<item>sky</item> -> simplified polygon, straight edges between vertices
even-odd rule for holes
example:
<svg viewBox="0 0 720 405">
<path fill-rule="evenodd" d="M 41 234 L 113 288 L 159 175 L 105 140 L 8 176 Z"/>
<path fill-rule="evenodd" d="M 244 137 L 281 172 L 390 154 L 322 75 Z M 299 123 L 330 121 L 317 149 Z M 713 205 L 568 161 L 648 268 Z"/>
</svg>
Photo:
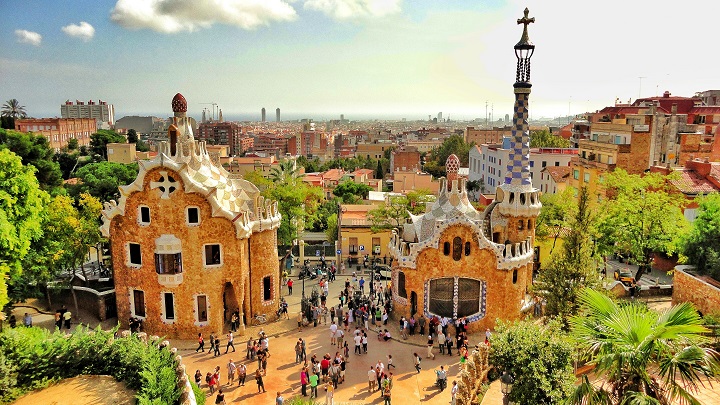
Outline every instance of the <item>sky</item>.
<svg viewBox="0 0 720 405">
<path fill-rule="evenodd" d="M 516 22 L 527 6 L 536 22 L 529 27 L 530 40 L 537 46 L 532 61 L 530 109 L 533 118 L 561 116 L 599 109 L 616 101 L 657 95 L 668 89 L 673 95 L 692 96 L 695 92 L 719 88 L 716 17 L 720 6 L 715 0 L 690 0 L 686 2 L 621 0 L 587 1 L 565 0 L 74 0 L 0 0 L 0 103 L 16 97 L 34 117 L 59 116 L 59 106 L 67 100 L 104 100 L 115 105 L 116 118 L 131 114 L 171 116 L 170 100 L 178 91 L 187 98 L 189 114 L 198 117 L 210 103 L 217 103 L 225 118 L 259 119 L 262 106 L 272 118 L 276 107 L 281 109 L 283 118 L 336 119 L 341 114 L 350 119 L 424 119 L 439 112 L 452 119 L 484 118 L 492 112 L 496 120 L 512 113 L 516 58 L 513 49 L 523 30 Z"/>
</svg>

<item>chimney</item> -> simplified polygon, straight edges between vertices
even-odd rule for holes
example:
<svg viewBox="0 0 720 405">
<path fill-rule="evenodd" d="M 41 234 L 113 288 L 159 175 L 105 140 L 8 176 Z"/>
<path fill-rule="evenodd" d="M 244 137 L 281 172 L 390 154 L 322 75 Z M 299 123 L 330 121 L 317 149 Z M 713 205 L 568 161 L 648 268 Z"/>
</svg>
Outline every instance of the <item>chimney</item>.
<svg viewBox="0 0 720 405">
<path fill-rule="evenodd" d="M 663 98 L 669 98 L 671 94 L 669 91 L 665 91 L 663 94 Z"/>
<path fill-rule="evenodd" d="M 676 115 L 677 113 L 678 107 L 677 103 L 673 103 L 671 109 L 671 113 L 672 115 Z"/>
</svg>

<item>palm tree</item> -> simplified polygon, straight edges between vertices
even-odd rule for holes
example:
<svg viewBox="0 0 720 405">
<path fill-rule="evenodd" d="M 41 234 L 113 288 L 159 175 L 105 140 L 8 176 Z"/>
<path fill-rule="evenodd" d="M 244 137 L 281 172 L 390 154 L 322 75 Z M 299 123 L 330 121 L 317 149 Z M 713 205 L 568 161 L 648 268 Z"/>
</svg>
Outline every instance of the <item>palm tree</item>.
<svg viewBox="0 0 720 405">
<path fill-rule="evenodd" d="M 25 106 L 21 106 L 17 99 L 10 99 L 2 106 L 2 110 L 1 115 L 4 117 L 10 117 L 14 119 L 19 118 L 26 118 L 27 114 L 25 110 Z"/>
<path fill-rule="evenodd" d="M 298 169 L 294 160 L 289 159 L 280 162 L 278 166 L 272 168 L 269 174 L 269 178 L 273 183 L 280 184 L 290 184 L 297 180 L 305 175 L 298 173 Z"/>
<path fill-rule="evenodd" d="M 572 331 L 578 342 L 580 352 L 585 353 L 591 364 L 595 365 L 595 373 L 602 383 L 591 384 L 585 375 L 568 403 L 577 405 L 606 404 L 638 405 L 645 404 L 668 405 L 672 403 L 702 405 L 693 395 L 704 382 L 714 378 L 720 370 L 718 353 L 703 346 L 708 340 L 702 334 L 708 331 L 702 324 L 702 320 L 691 304 L 682 303 L 660 313 L 654 311 L 639 303 L 619 304 L 602 293 L 586 288 L 580 293 L 581 312 L 571 319 Z"/>
</svg>

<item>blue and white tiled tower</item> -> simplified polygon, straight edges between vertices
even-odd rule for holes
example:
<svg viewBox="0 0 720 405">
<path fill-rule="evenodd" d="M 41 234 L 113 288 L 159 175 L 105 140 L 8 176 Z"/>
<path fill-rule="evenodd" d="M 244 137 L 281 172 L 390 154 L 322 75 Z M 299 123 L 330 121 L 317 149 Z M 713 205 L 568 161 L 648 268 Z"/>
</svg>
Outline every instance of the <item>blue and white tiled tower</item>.
<svg viewBox="0 0 720 405">
<path fill-rule="evenodd" d="M 510 155 L 504 184 L 499 187 L 496 193 L 497 209 L 499 213 L 508 218 L 508 227 L 527 232 L 508 232 L 508 239 L 524 238 L 526 233 L 534 228 L 534 220 L 539 213 L 541 207 L 538 190 L 533 188 L 530 167 L 529 127 L 528 123 L 529 111 L 529 95 L 531 91 L 530 74 L 530 61 L 536 46 L 529 40 L 528 25 L 536 20 L 528 17 L 529 11 L 526 7 L 523 17 L 516 22 L 524 25 L 522 37 L 514 47 L 517 60 L 516 81 L 513 86 L 515 97 Z M 519 222 L 516 227 L 512 220 L 514 216 Z"/>
</svg>

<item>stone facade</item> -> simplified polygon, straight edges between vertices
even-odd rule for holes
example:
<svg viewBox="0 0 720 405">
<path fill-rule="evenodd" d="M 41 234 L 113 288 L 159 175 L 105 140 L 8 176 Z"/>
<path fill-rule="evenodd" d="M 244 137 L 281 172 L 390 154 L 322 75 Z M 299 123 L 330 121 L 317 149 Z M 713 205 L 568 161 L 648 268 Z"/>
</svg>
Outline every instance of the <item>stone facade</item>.
<svg viewBox="0 0 720 405">
<path fill-rule="evenodd" d="M 240 310 L 241 320 L 249 321 L 256 314 L 266 314 L 270 319 L 274 318 L 279 296 L 278 264 L 276 252 L 276 231 L 280 220 L 276 204 L 263 200 L 255 186 L 245 180 L 229 178 L 228 172 L 212 162 L 203 142 L 195 142 L 182 110 L 179 115 L 175 101 L 176 123 L 168 130 L 171 144 L 161 143 L 156 158 L 140 162 L 140 173 L 132 184 L 121 188 L 121 201 L 107 203 L 103 212 L 103 234 L 110 239 L 117 300 L 118 318 L 123 325 L 133 316 L 144 319 L 144 331 L 165 336 L 189 339 L 196 337 L 198 332 L 222 332 L 234 311 Z"/>
<path fill-rule="evenodd" d="M 674 305 L 685 302 L 689 302 L 693 304 L 698 311 L 705 315 L 710 314 L 720 314 L 720 288 L 718 288 L 718 282 L 713 280 L 705 280 L 688 272 L 693 266 L 677 266 L 674 273 L 672 303 Z"/>
</svg>

